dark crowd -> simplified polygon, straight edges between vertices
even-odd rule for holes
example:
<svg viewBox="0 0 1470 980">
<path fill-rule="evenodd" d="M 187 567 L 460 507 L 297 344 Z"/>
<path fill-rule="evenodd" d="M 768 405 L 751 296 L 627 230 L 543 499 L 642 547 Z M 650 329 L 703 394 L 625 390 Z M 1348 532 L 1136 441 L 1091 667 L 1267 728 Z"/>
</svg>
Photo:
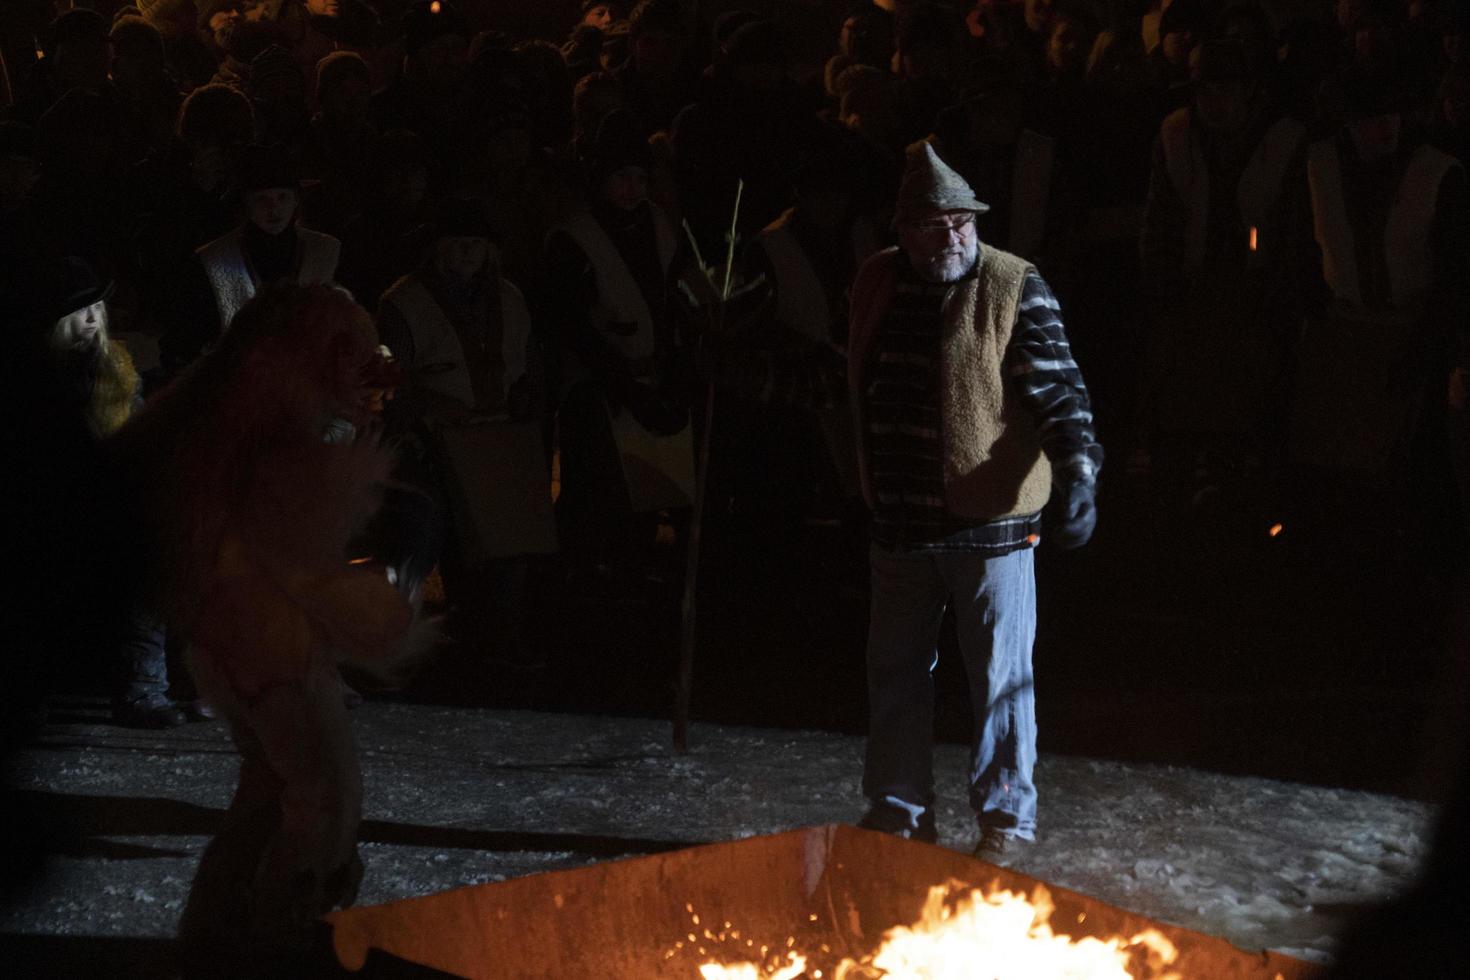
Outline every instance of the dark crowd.
<svg viewBox="0 0 1470 980">
<path fill-rule="evenodd" d="M 227 615 L 199 583 L 242 580 L 287 554 L 250 597 L 290 637 L 296 600 L 347 660 L 379 661 L 425 611 L 445 610 L 443 637 L 518 672 L 545 666 L 528 609 L 548 569 L 580 590 L 618 593 L 663 580 L 710 521 L 778 559 L 800 525 L 836 526 L 874 550 L 873 581 L 914 571 L 890 553 L 932 550 L 973 593 L 1000 573 L 1032 582 L 1029 548 L 1048 535 L 1064 546 L 1087 542 L 1105 443 L 1111 478 L 1148 481 L 1161 498 L 1197 506 L 1234 480 L 1268 485 L 1361 539 L 1392 533 L 1451 570 L 1462 547 L 1470 462 L 1470 217 L 1464 166 L 1470 110 L 1466 0 L 891 0 L 848 4 L 435 0 L 9 0 L 0 11 L 0 259 L 16 451 L 8 489 L 32 677 L 8 690 L 11 723 L 44 717 L 42 692 L 68 671 L 55 651 L 97 649 L 118 723 L 162 729 L 222 709 L 245 759 L 238 815 L 293 751 L 266 736 L 286 718 L 316 717 L 323 747 L 304 782 L 338 779 L 345 814 L 355 813 L 352 749 L 337 714 L 361 696 L 335 676 L 279 696 L 270 670 L 225 655 L 248 616 L 244 602 Z M 1010 255 L 973 295 L 1009 295 L 1020 353 L 964 355 L 1012 378 L 1049 462 L 1013 507 L 980 508 L 961 523 L 931 458 L 947 452 L 925 332 L 949 315 L 949 295 L 899 271 L 873 286 L 872 256 L 927 247 L 974 240 Z M 854 446 L 850 325 L 877 331 L 875 364 L 923 366 L 903 404 L 868 401 Z M 932 835 L 932 791 L 867 785 L 881 829 Z M 344 815 L 318 869 L 313 907 L 350 902 L 360 873 Z M 164 653 L 176 625 L 217 652 L 194 679 L 205 700 L 180 699 Z M 1033 833 L 1034 803 L 998 789 L 975 805 L 1007 810 L 990 855 Z M 132 493 L 171 503 L 167 547 L 138 537 Z M 201 873 L 186 921 L 228 921 L 227 886 Z M 334 592 L 320 555 L 387 583 L 385 594 Z M 1035 599 L 1014 630 L 1028 679 Z M 167 580 L 194 598 L 150 601 L 146 582 Z M 205 865 L 227 883 L 227 833 Z M 224 532 L 206 505 L 240 497 Z M 392 459 L 351 453 L 371 431 Z M 870 781 L 910 763 L 868 757 Z M 355 503 L 364 484 L 380 487 L 378 510 Z M 902 393 L 901 366 L 870 375 Z M 365 521 L 348 529 L 318 497 Z M 143 479 L 118 459 L 150 459 Z"/>
</svg>

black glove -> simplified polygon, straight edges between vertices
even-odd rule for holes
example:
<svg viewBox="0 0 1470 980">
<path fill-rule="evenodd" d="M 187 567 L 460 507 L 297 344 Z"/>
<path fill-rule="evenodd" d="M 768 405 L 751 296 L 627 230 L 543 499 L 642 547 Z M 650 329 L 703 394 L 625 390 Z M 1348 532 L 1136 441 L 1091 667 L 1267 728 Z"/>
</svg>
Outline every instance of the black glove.
<svg viewBox="0 0 1470 980">
<path fill-rule="evenodd" d="M 1073 483 L 1058 489 L 1058 498 L 1053 515 L 1055 525 L 1050 531 L 1058 547 L 1069 550 L 1081 547 L 1089 541 L 1095 529 L 1097 518 L 1095 503 L 1095 484 L 1089 481 Z"/>
</svg>

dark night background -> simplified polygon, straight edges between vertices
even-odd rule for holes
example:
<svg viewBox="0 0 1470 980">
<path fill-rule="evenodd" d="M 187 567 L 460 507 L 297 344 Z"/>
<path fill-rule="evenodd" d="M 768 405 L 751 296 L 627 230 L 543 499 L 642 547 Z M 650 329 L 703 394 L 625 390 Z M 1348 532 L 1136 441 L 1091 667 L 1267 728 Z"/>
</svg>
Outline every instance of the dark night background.
<svg viewBox="0 0 1470 980">
<path fill-rule="evenodd" d="M 1277 441 L 1267 453 L 1213 454 L 1205 461 L 1155 445 L 1151 469 L 1137 464 L 1148 424 L 1140 419 L 1148 288 L 1132 239 L 1072 251 L 1055 279 L 1077 360 L 1088 381 L 1107 462 L 1100 478 L 1096 537 L 1078 552 L 1041 545 L 1037 562 L 1039 630 L 1035 653 L 1041 753 L 1183 767 L 1442 802 L 1461 780 L 1470 686 L 1470 621 L 1465 604 L 1467 531 L 1451 460 L 1448 416 L 1433 397 L 1401 471 L 1364 477 L 1299 466 Z M 861 507 L 817 492 L 777 410 L 722 390 L 715 399 L 710 482 L 699 577 L 693 718 L 702 723 L 862 735 L 866 725 L 867 544 Z M 573 554 L 530 561 L 523 642 L 536 665 L 506 663 L 456 633 L 397 686 L 349 674 L 370 702 L 665 719 L 673 704 L 685 559 L 682 535 L 666 534 L 612 569 L 586 569 Z M 49 519 L 15 529 L 8 564 L 27 584 L 12 593 L 20 625 L 4 642 L 14 713 L 26 710 L 26 694 L 59 678 L 57 724 L 76 723 L 103 702 L 107 666 L 80 640 L 61 658 L 31 656 L 47 647 L 49 625 L 69 618 L 68 595 L 109 595 L 135 556 L 116 501 L 85 485 L 93 460 L 39 389 L 48 381 L 12 360 L 2 381 L 15 458 L 47 460 L 55 485 L 12 479 L 0 507 L 14 500 Z M 780 21 L 793 80 L 805 93 L 821 92 L 821 71 L 850 5 L 833 0 L 743 0 L 689 4 L 700 27 L 694 60 L 708 55 L 708 25 L 720 11 L 741 6 Z M 472 26 L 561 43 L 578 14 L 574 2 L 464 1 Z M 33 55 L 30 30 L 49 19 L 49 2 L 4 0 L 0 29 L 16 117 L 25 109 L 22 61 Z M 939 739 L 968 743 L 971 708 L 947 618 L 937 674 Z M 1148 99 L 1143 139 L 1117 168 L 1136 167 L 1090 205 L 1141 204 L 1150 144 L 1165 106 L 1182 91 L 1161 86 Z M 17 206 L 0 225 L 9 272 L 29 260 L 36 216 Z M 1313 20 L 1340 49 L 1330 4 L 1269 4 L 1281 25 Z M 153 335 L 146 285 L 131 290 L 121 262 L 131 325 Z M 10 867 L 34 871 L 31 838 L 13 836 Z M 189 698 L 191 687 L 171 650 L 175 696 Z M 1119 22 L 1136 26 L 1137 4 L 1118 3 Z M 548 288 L 539 282 L 524 289 L 535 307 Z M 1445 376 L 1430 372 L 1428 389 L 1437 397 Z M 440 591 L 426 611 L 448 613 Z M 1389 4 L 1411 15 L 1430 4 Z M 1435 67 L 1460 78 L 1464 64 Z"/>
</svg>

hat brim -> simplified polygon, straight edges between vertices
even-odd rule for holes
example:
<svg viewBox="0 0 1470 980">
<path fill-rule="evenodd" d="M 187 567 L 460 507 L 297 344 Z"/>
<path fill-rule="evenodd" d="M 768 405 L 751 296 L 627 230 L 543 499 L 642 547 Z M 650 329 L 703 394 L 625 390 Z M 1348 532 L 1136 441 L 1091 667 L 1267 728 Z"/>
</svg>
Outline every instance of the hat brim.
<svg viewBox="0 0 1470 980">
<path fill-rule="evenodd" d="M 991 207 L 975 198 L 971 197 L 953 202 L 946 202 L 944 207 L 932 206 L 915 209 L 908 209 L 896 211 L 891 225 L 895 228 L 917 216 L 924 214 L 943 213 L 952 211 L 971 212 L 978 216 L 988 213 Z"/>
<path fill-rule="evenodd" d="M 111 299 L 116 291 L 116 282 L 109 278 L 104 282 L 79 290 L 68 296 L 65 303 L 66 310 L 57 317 L 66 316 L 100 302 Z"/>
</svg>

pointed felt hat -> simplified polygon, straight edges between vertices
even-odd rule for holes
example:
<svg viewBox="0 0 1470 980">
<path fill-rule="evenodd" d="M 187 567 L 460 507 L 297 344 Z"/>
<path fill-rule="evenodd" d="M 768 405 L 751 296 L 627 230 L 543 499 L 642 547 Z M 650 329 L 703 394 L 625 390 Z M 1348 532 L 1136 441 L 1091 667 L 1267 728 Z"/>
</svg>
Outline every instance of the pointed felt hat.
<svg viewBox="0 0 1470 980">
<path fill-rule="evenodd" d="M 977 199 L 972 189 L 962 177 L 941 159 L 930 142 L 924 139 L 908 147 L 906 165 L 899 189 L 895 210 L 894 223 L 899 224 L 919 214 L 931 211 L 961 210 L 984 214 L 990 207 Z"/>
</svg>

